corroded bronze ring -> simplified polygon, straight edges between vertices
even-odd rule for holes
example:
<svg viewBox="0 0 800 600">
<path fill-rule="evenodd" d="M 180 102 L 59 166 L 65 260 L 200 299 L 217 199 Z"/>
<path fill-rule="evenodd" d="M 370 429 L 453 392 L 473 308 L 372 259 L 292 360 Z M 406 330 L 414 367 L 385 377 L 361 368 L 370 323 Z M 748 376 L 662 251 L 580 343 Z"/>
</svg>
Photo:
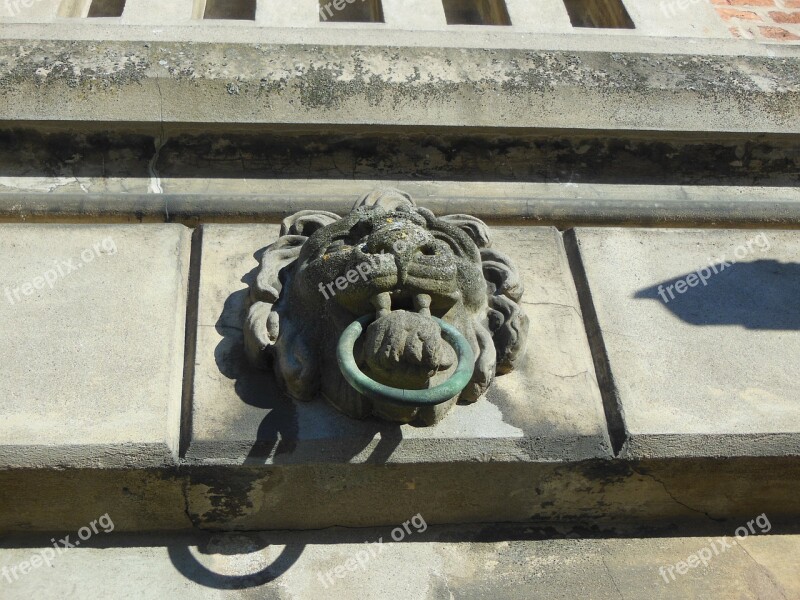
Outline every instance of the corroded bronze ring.
<svg viewBox="0 0 800 600">
<path fill-rule="evenodd" d="M 356 363 L 353 352 L 355 344 L 362 332 L 364 327 L 374 320 L 374 315 L 365 315 L 355 321 L 343 331 L 337 346 L 337 358 L 340 370 L 347 382 L 357 391 L 372 399 L 406 407 L 422 407 L 440 404 L 460 394 L 472 378 L 475 359 L 473 351 L 467 340 L 457 329 L 436 317 L 430 317 L 442 328 L 442 336 L 455 350 L 458 362 L 456 370 L 448 380 L 432 388 L 417 390 L 411 390 L 391 387 L 380 383 L 366 376 L 360 369 Z"/>
</svg>

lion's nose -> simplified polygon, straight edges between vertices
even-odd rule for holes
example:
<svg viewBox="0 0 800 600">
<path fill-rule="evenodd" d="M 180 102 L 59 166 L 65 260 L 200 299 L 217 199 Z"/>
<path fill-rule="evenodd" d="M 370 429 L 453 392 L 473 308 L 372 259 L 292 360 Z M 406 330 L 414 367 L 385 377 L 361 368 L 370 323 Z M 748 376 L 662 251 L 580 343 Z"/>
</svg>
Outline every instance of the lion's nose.
<svg viewBox="0 0 800 600">
<path fill-rule="evenodd" d="M 367 246 L 367 251 L 374 254 L 392 254 L 401 262 L 409 262 L 417 253 L 428 254 L 435 252 L 435 238 L 428 232 L 419 228 L 403 226 L 391 227 L 382 228 L 374 232 Z"/>
</svg>

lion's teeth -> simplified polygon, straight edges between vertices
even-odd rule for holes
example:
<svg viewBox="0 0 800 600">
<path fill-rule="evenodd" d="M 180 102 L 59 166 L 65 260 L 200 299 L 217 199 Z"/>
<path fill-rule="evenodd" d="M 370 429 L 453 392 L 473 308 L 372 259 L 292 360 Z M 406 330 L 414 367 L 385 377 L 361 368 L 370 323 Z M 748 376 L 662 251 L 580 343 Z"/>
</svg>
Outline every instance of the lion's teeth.
<svg viewBox="0 0 800 600">
<path fill-rule="evenodd" d="M 372 297 L 371 302 L 377 311 L 376 318 L 380 318 L 388 315 L 391 311 L 391 294 L 388 292 L 383 292 Z"/>
<path fill-rule="evenodd" d="M 426 294 L 416 294 L 413 298 L 414 307 L 417 312 L 422 315 L 427 317 L 431 316 L 430 308 L 431 302 L 431 296 Z"/>
</svg>

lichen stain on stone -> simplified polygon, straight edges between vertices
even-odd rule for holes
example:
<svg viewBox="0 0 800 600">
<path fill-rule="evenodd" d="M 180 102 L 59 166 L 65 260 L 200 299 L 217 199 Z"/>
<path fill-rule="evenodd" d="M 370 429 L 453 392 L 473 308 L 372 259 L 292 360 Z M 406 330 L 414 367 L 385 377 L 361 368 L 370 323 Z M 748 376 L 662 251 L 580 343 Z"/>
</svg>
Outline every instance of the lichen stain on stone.
<svg viewBox="0 0 800 600">
<path fill-rule="evenodd" d="M 210 526 L 215 527 L 246 518 L 256 513 L 266 504 L 275 503 L 270 497 L 273 489 L 280 486 L 283 479 L 277 472 L 267 471 L 263 468 L 257 469 L 246 468 L 233 471 L 217 468 L 194 470 L 191 474 L 187 500 L 188 512 L 196 526 Z"/>
<path fill-rule="evenodd" d="M 194 477 L 189 490 L 189 506 L 193 521 L 210 524 L 223 523 L 244 515 L 246 511 L 251 505 L 248 497 L 249 483 L 243 480 L 239 474 L 235 476 L 209 478 L 205 481 L 196 481 Z"/>
<path fill-rule="evenodd" d="M 312 65 L 306 69 L 298 83 L 300 99 L 303 106 L 307 108 L 321 108 L 331 109 L 340 107 L 341 97 L 348 83 L 337 82 L 337 75 L 342 71 L 327 64 L 323 69 Z"/>
<path fill-rule="evenodd" d="M 202 87 L 210 102 L 220 93 L 228 103 L 256 95 L 269 107 L 288 105 L 307 112 L 344 110 L 348 106 L 432 111 L 432 117 L 462 107 L 480 114 L 500 104 L 511 119 L 528 109 L 533 95 L 545 99 L 559 90 L 587 91 L 604 103 L 628 96 L 631 102 L 648 102 L 646 97 L 667 92 L 695 97 L 716 106 L 722 120 L 732 104 L 742 115 L 768 110 L 779 120 L 791 121 L 800 87 L 797 59 L 621 53 L 444 48 L 418 48 L 250 44 L 26 41 L 0 43 L 0 94 L 18 93 L 26 88 L 65 87 L 87 95 L 121 88 L 150 79 L 192 82 Z M 615 120 L 614 103 L 603 107 Z"/>
<path fill-rule="evenodd" d="M 5 51 L 10 58 L 1 66 L 5 67 L 0 73 L 0 88 L 33 84 L 38 87 L 63 83 L 70 88 L 82 88 L 106 90 L 133 82 L 139 82 L 145 78 L 148 61 L 144 56 L 130 51 L 124 52 L 109 45 L 94 45 L 87 47 L 76 42 L 62 43 L 40 41 L 32 42 Z M 0 54 L 5 52 L 0 47 Z"/>
</svg>

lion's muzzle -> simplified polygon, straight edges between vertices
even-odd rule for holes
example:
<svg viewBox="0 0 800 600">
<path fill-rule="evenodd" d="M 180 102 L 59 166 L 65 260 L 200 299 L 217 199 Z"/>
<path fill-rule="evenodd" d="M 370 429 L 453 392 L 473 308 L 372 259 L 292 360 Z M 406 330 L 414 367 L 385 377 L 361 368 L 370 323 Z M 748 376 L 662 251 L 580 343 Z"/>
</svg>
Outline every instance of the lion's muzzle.
<svg viewBox="0 0 800 600">
<path fill-rule="evenodd" d="M 455 353 L 442 337 L 440 327 L 430 317 L 416 313 L 400 310 L 385 314 L 370 324 L 367 329 L 362 349 L 364 362 L 373 378 L 387 385 L 409 389 L 424 389 L 435 375 L 452 367 L 455 361 Z"/>
</svg>

